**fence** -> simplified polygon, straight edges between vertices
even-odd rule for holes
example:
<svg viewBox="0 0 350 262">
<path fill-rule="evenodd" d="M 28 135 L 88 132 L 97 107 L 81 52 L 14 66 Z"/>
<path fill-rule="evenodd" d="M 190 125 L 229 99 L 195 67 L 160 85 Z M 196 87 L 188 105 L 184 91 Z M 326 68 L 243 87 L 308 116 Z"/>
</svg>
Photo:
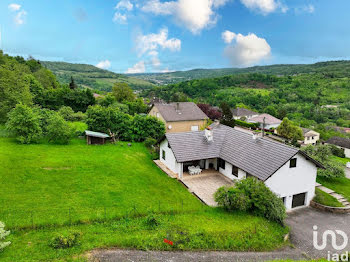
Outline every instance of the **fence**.
<svg viewBox="0 0 350 262">
<path fill-rule="evenodd" d="M 180 200 L 175 202 L 163 202 L 159 201 L 155 203 L 150 203 L 146 206 L 136 205 L 132 205 L 126 208 L 118 205 L 110 206 L 98 206 L 82 208 L 58 207 L 53 207 L 46 209 L 39 209 L 25 210 L 18 208 L 13 209 L 1 208 L 0 213 L 0 220 L 6 223 L 7 228 L 12 229 L 25 229 L 34 228 L 53 227 L 69 225 L 83 224 L 100 221 L 100 222 L 128 217 L 138 217 L 145 216 L 151 213 L 160 214 L 170 214 L 170 215 L 195 212 L 208 210 L 208 207 L 201 205 L 186 204 L 186 202 Z"/>
</svg>

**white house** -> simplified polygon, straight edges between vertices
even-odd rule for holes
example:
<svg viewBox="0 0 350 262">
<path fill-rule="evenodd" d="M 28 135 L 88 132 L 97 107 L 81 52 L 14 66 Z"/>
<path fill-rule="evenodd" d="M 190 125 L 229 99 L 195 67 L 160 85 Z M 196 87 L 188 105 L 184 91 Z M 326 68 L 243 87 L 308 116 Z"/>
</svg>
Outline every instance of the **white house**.
<svg viewBox="0 0 350 262">
<path fill-rule="evenodd" d="M 329 144 L 331 144 L 337 146 L 339 148 L 344 150 L 345 156 L 345 157 L 350 158 L 350 139 L 341 137 L 333 137 L 329 139 L 324 143 Z"/>
<path fill-rule="evenodd" d="M 280 125 L 282 121 L 269 114 L 264 113 L 249 119 L 248 118 L 248 122 L 253 123 L 258 123 L 260 124 L 260 128 L 269 129 L 273 128 L 275 129 Z"/>
<path fill-rule="evenodd" d="M 283 199 L 287 210 L 303 206 L 308 206 L 315 193 L 316 176 L 318 167 L 323 168 L 321 164 L 314 160 L 298 149 L 287 145 L 240 131 L 224 125 L 213 125 L 204 131 L 180 133 L 167 133 L 160 144 L 160 161 L 173 172 L 177 174 L 179 179 L 182 179 L 191 165 L 199 166 L 203 169 L 213 169 L 232 180 L 244 179 L 247 177 L 252 176 L 262 181 L 275 193 Z"/>
<path fill-rule="evenodd" d="M 316 145 L 317 141 L 319 141 L 320 137 L 320 133 L 317 132 L 313 130 L 305 128 L 301 128 L 302 130 L 304 139 L 302 143 L 304 145 Z"/>
</svg>

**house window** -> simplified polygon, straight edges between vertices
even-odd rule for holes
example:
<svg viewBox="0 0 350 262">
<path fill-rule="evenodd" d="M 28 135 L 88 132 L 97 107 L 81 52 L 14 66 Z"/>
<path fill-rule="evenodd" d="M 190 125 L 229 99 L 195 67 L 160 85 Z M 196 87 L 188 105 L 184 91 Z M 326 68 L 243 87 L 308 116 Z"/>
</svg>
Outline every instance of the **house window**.
<svg viewBox="0 0 350 262">
<path fill-rule="evenodd" d="M 232 175 L 236 176 L 237 178 L 238 176 L 238 167 L 234 166 L 232 166 Z"/>
<path fill-rule="evenodd" d="M 223 159 L 219 158 L 218 160 L 218 164 L 219 168 L 225 169 L 225 161 Z"/>
<path fill-rule="evenodd" d="M 297 164 L 297 158 L 294 158 L 290 160 L 290 168 L 295 168 Z"/>
<path fill-rule="evenodd" d="M 167 144 L 168 148 L 171 148 L 170 145 L 169 141 Z"/>
<path fill-rule="evenodd" d="M 166 154 L 165 150 L 162 150 L 162 159 L 165 160 L 166 158 Z"/>
<path fill-rule="evenodd" d="M 199 129 L 198 125 L 194 126 L 191 126 L 191 131 L 198 131 Z"/>
</svg>

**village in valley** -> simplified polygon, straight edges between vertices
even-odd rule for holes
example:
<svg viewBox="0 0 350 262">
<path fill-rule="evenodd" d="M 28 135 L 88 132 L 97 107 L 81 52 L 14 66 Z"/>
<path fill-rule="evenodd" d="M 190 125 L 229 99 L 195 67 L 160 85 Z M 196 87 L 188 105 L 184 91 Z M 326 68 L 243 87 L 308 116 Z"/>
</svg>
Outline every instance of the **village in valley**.
<svg viewBox="0 0 350 262">
<path fill-rule="evenodd" d="M 0 6 L 0 261 L 74 261 L 78 262 L 171 261 L 177 262 L 192 261 L 350 261 L 350 64 L 348 50 L 341 47 L 349 40 L 342 35 L 329 55 L 329 41 L 321 36 L 318 44 L 303 39 L 328 28 L 324 21 L 334 21 L 325 10 L 336 8 L 340 18 L 347 17 L 346 9 L 312 1 L 306 5 L 290 1 L 260 0 L 253 1 L 201 0 L 148 1 L 119 0 L 110 7 L 105 3 L 83 2 L 15 3 L 5 0 Z M 46 16 L 47 23 L 37 20 Z"/>
</svg>

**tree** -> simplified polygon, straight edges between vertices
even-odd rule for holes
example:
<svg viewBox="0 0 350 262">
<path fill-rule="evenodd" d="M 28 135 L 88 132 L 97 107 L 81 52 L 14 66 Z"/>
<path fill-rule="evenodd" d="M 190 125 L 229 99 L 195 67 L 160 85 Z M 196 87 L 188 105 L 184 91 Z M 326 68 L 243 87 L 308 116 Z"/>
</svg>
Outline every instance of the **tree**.
<svg viewBox="0 0 350 262">
<path fill-rule="evenodd" d="M 63 117 L 57 113 L 55 113 L 49 118 L 48 123 L 47 130 L 48 130 L 46 135 L 48 139 L 49 142 L 52 142 L 62 144 L 68 144 L 72 136 L 72 131 L 70 126 L 67 121 L 65 121 Z"/>
<path fill-rule="evenodd" d="M 115 98 L 117 102 L 130 101 L 134 101 L 135 99 L 135 94 L 134 94 L 132 89 L 130 88 L 128 84 L 124 83 L 115 83 L 112 90 L 112 93 Z"/>
<path fill-rule="evenodd" d="M 152 138 L 157 140 L 161 138 L 165 133 L 165 127 L 164 123 L 155 117 L 151 116 L 147 116 L 135 115 L 133 119 L 133 132 L 132 137 L 134 141 L 143 141 L 147 138 Z"/>
<path fill-rule="evenodd" d="M 278 134 L 288 139 L 295 141 L 299 140 L 303 140 L 303 136 L 302 131 L 300 127 L 294 125 L 292 121 L 285 117 L 282 122 L 278 127 L 277 130 Z"/>
<path fill-rule="evenodd" d="M 67 106 L 64 106 L 60 108 L 58 112 L 64 119 L 64 120 L 69 121 L 73 121 L 74 119 L 74 112 L 71 107 Z"/>
<path fill-rule="evenodd" d="M 36 142 L 40 138 L 42 134 L 42 130 L 40 124 L 39 115 L 35 112 L 28 106 L 22 104 L 18 104 L 9 114 L 9 118 L 6 124 L 6 128 L 16 136 L 17 140 L 21 143 L 26 143 Z"/>
<path fill-rule="evenodd" d="M 71 80 L 69 86 L 69 88 L 73 90 L 78 88 L 77 87 L 77 86 L 75 82 L 73 77 L 71 75 Z"/>
<path fill-rule="evenodd" d="M 128 113 L 131 115 L 143 113 L 147 113 L 148 109 L 148 107 L 143 101 L 141 98 L 135 100 L 130 102 L 131 101 L 126 101 L 125 103 L 128 107 Z"/>
<path fill-rule="evenodd" d="M 217 109 L 212 107 L 208 104 L 197 104 L 198 107 L 212 120 L 220 119 L 222 117 L 222 113 L 218 110 Z"/>
<path fill-rule="evenodd" d="M 234 127 L 235 123 L 235 119 L 234 121 L 233 116 L 230 107 L 226 102 L 222 102 L 220 106 L 222 113 L 222 117 L 220 122 L 225 125 L 232 127 Z"/>
<path fill-rule="evenodd" d="M 0 240 L 4 240 L 10 233 L 10 231 L 6 231 L 5 229 L 5 225 L 4 223 L 0 221 Z M 0 252 L 5 248 L 11 244 L 11 242 L 7 241 L 9 242 L 0 242 Z"/>
</svg>

